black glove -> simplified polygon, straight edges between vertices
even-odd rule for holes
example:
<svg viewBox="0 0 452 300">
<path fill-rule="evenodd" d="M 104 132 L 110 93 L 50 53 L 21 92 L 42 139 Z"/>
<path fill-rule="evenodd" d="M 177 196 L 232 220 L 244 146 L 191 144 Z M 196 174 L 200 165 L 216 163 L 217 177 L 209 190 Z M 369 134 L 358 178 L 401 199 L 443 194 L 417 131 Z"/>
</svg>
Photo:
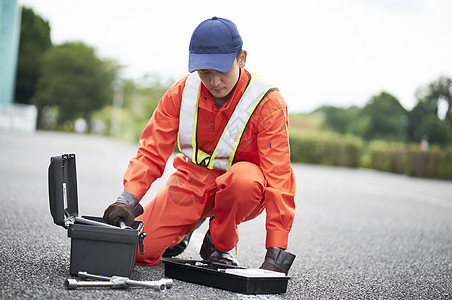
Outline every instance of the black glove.
<svg viewBox="0 0 452 300">
<path fill-rule="evenodd" d="M 119 196 L 116 202 L 112 204 L 106 209 L 104 213 L 103 218 L 108 224 L 117 225 L 120 219 L 123 219 L 125 224 L 128 226 L 132 226 L 135 218 L 143 213 L 143 208 L 138 202 L 137 198 L 133 195 L 125 191 L 123 191 Z"/>
<path fill-rule="evenodd" d="M 273 247 L 269 247 L 265 256 L 265 259 L 263 263 L 260 268 L 273 271 L 284 273 L 287 275 L 290 268 L 296 256 L 294 254 L 285 251 L 279 248 Z"/>
</svg>

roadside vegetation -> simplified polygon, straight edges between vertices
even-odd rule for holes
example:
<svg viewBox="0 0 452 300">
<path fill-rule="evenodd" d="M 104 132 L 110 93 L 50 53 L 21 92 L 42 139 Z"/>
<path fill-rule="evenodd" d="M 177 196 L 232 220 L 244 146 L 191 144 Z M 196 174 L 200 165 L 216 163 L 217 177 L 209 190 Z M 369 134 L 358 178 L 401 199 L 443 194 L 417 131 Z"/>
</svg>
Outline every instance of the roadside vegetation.
<svg viewBox="0 0 452 300">
<path fill-rule="evenodd" d="M 452 79 L 444 76 L 419 88 L 416 92 L 417 104 L 410 110 L 406 110 L 394 96 L 384 91 L 371 97 L 364 107 L 345 107 L 323 106 L 310 113 L 289 114 L 290 128 L 291 160 L 296 162 L 356 168 L 360 167 L 414 176 L 452 180 Z M 72 131 L 111 136 L 132 142 L 136 142 L 162 96 L 174 79 L 161 79 L 158 74 L 147 74 L 141 78 L 127 79 L 121 78 L 121 66 L 111 60 L 98 57 L 95 49 L 81 42 L 71 41 L 58 45 L 51 44 L 49 23 L 25 6 L 22 11 L 22 22 L 15 99 L 15 103 L 32 104 L 38 108 L 38 129 Z"/>
<path fill-rule="evenodd" d="M 291 114 L 289 118 L 290 126 L 289 130 L 292 161 L 305 163 L 356 168 L 358 167 L 367 168 L 388 172 L 403 174 L 410 176 L 452 180 L 452 147 L 450 143 L 429 143 L 427 139 L 428 130 L 423 131 L 424 134 L 420 141 L 412 140 L 399 141 L 390 139 L 369 139 L 350 133 L 339 133 L 329 129 L 324 129 L 329 120 L 321 112 L 317 111 L 310 114 Z M 449 124 L 449 132 L 452 126 L 444 120 L 440 121 Z"/>
</svg>

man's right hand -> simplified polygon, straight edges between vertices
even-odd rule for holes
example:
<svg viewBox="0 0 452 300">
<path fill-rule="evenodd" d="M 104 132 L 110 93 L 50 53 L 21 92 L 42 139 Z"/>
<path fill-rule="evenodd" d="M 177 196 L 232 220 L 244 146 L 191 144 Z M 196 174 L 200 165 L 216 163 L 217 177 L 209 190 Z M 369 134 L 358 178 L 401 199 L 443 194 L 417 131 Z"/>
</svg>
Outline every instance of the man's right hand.
<svg viewBox="0 0 452 300">
<path fill-rule="evenodd" d="M 132 209 L 126 204 L 124 203 L 116 202 L 107 207 L 102 218 L 109 224 L 117 226 L 120 219 L 123 219 L 124 223 L 128 226 L 132 226 L 133 222 L 134 222 L 134 218 Z"/>
<path fill-rule="evenodd" d="M 105 221 L 109 224 L 117 226 L 120 219 L 123 219 L 124 223 L 128 226 L 132 226 L 135 218 L 143 213 L 143 207 L 138 203 L 138 199 L 133 195 L 125 191 L 123 191 L 119 196 L 116 202 L 110 205 L 105 211 L 103 217 Z"/>
</svg>

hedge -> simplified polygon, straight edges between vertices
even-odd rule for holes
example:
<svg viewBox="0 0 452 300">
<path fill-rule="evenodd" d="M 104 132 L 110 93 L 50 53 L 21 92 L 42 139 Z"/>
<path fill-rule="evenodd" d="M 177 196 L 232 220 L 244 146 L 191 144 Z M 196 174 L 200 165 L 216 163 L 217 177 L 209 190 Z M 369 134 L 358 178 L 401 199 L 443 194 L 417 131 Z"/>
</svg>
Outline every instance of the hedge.
<svg viewBox="0 0 452 300">
<path fill-rule="evenodd" d="M 443 179 L 452 179 L 452 147 L 445 148 L 441 148 L 437 146 L 432 146 L 427 150 L 422 150 L 418 144 L 398 144 L 382 142 L 373 142 L 369 144 L 369 153 L 370 158 L 368 167 L 373 169 L 403 174 L 410 176 Z"/>
<path fill-rule="evenodd" d="M 363 143 L 359 138 L 331 133 L 319 133 L 318 131 L 310 132 L 294 131 L 296 132 L 290 132 L 289 136 L 291 149 L 291 160 L 297 162 L 338 166 L 353 167 L 358 167 L 360 163 L 360 159 L 363 148 Z"/>
<path fill-rule="evenodd" d="M 294 162 L 350 167 L 354 168 L 359 167 L 369 168 L 382 171 L 403 174 L 410 176 L 452 180 L 452 147 L 445 148 L 441 148 L 437 146 L 430 146 L 428 150 L 422 150 L 418 144 L 391 143 L 382 141 L 375 141 L 365 144 L 361 139 L 357 137 L 326 132 L 312 131 L 308 131 L 304 132 L 300 130 L 298 131 L 291 131 L 289 136 L 291 149 L 291 160 Z"/>
</svg>

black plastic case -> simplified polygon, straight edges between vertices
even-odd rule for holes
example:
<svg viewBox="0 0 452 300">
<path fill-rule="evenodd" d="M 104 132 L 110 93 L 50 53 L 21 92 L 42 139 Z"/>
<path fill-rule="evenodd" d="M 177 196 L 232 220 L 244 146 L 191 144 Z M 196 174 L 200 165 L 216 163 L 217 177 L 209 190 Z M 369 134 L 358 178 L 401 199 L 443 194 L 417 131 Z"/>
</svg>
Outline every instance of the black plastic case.
<svg viewBox="0 0 452 300">
<path fill-rule="evenodd" d="M 144 235 L 142 223 L 135 221 L 132 228 L 126 229 L 106 224 L 102 218 L 85 216 L 78 218 L 78 204 L 76 170 L 75 154 L 64 154 L 52 157 L 48 171 L 49 198 L 51 214 L 55 223 L 67 229 L 67 233 L 71 240 L 70 267 L 70 275 L 76 275 L 80 271 L 85 271 L 89 273 L 108 276 L 122 276 L 129 277 L 135 265 L 135 261 L 138 244 L 141 244 Z"/>
<path fill-rule="evenodd" d="M 283 274 L 280 276 L 252 276 L 231 274 L 227 273 L 226 269 L 234 269 L 249 270 L 241 267 L 235 267 L 208 261 L 164 259 L 165 271 L 165 276 L 171 278 L 199 284 L 245 294 L 269 294 L 286 293 L 288 281 L 290 277 Z"/>
</svg>

